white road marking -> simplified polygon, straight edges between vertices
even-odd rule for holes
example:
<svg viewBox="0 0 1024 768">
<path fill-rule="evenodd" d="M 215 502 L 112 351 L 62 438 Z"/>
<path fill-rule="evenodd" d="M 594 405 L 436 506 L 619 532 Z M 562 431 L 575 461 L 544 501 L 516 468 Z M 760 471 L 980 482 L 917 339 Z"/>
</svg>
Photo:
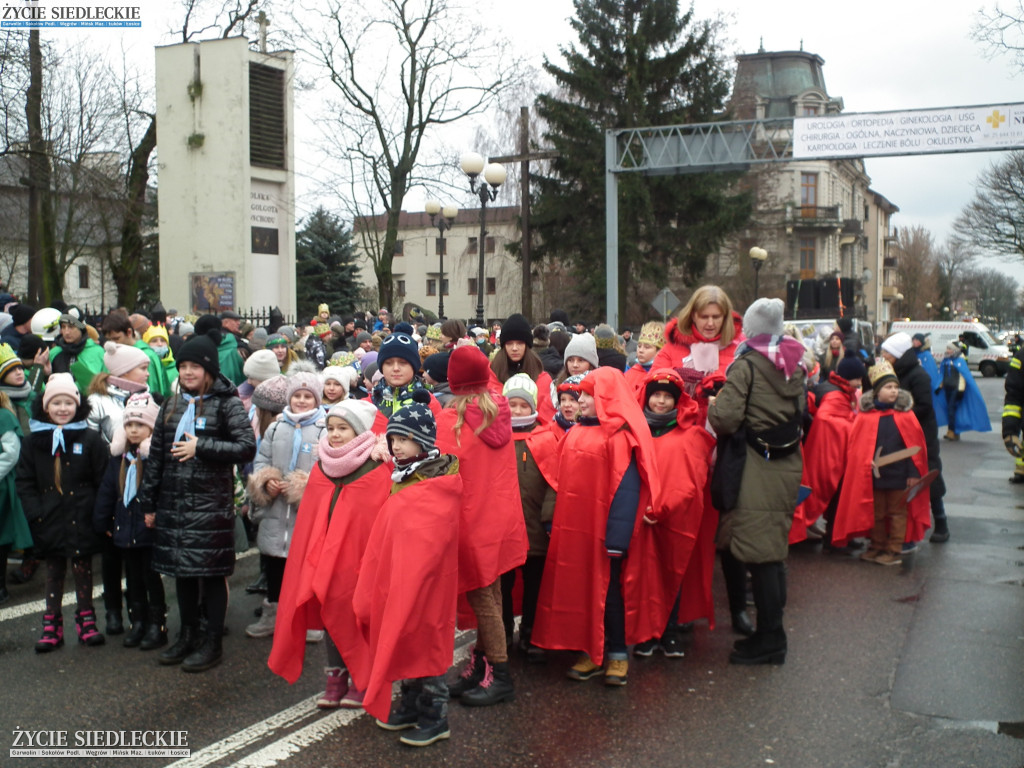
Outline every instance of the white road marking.
<svg viewBox="0 0 1024 768">
<path fill-rule="evenodd" d="M 294 705 L 260 722 L 243 729 L 193 753 L 190 757 L 172 763 L 166 768 L 201 768 L 223 760 L 287 729 L 314 715 L 322 715 L 323 711 L 315 707 L 318 694 Z M 232 763 L 232 768 L 272 768 L 303 749 L 320 741 L 339 728 L 350 724 L 366 713 L 361 710 L 335 710 L 298 729 L 287 734 Z M 473 630 L 456 631 L 456 646 L 453 656 L 453 666 L 459 665 L 469 654 L 470 643 L 459 641 Z M 393 690 L 393 697 L 398 693 L 397 683 Z"/>
</svg>

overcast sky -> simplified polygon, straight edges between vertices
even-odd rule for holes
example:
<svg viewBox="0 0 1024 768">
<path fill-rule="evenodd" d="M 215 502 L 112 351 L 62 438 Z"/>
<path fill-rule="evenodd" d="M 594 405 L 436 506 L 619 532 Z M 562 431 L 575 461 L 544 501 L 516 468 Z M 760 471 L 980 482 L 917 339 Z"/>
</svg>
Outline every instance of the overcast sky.
<svg viewBox="0 0 1024 768">
<path fill-rule="evenodd" d="M 955 0 L 859 0 L 854 3 L 808 3 L 804 0 L 778 0 L 774 2 L 694 0 L 698 18 L 728 13 L 730 53 L 754 53 L 762 42 L 767 51 L 801 49 L 818 54 L 825 60 L 824 75 L 829 96 L 842 98 L 847 113 L 934 107 L 963 106 L 1024 101 L 1024 82 L 1008 57 L 985 52 L 969 35 L 978 5 Z M 873 188 L 901 208 L 893 223 L 900 227 L 923 225 L 941 242 L 949 234 L 951 222 L 973 195 L 975 179 L 1001 157 L 1000 152 L 869 159 L 866 161 Z M 575 41 L 568 21 L 574 11 L 571 0 L 495 1 L 486 15 L 479 15 L 487 0 L 473 7 L 475 20 L 485 19 L 491 33 L 513 40 L 518 50 L 539 65 L 543 56 L 558 57 L 558 47 Z M 164 33 L 177 11 L 172 3 L 155 8 L 145 7 L 147 26 L 144 34 L 125 32 L 125 39 L 140 59 L 152 61 L 151 44 L 172 42 Z M 1007 270 L 1024 285 L 1024 262 L 1014 266 L 999 261 L 992 265 Z M 311 173 L 322 165 L 319 157 L 299 157 L 299 170 Z M 89 36 L 94 40 L 111 33 L 95 32 Z"/>
</svg>

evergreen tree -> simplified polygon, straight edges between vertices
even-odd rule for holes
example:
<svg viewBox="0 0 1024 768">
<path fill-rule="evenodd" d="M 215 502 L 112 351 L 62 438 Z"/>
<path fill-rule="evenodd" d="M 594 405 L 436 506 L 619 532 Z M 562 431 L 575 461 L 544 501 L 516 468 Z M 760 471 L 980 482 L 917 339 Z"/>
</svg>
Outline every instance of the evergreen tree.
<svg viewBox="0 0 1024 768">
<path fill-rule="evenodd" d="M 304 221 L 296 237 L 296 283 L 297 305 L 300 318 L 310 318 L 316 315 L 318 304 L 327 303 L 332 314 L 340 315 L 353 313 L 357 307 L 361 286 L 358 279 L 358 269 L 355 263 L 351 235 L 337 216 L 320 207 Z"/>
<path fill-rule="evenodd" d="M 550 176 L 537 178 L 532 224 L 542 241 L 538 256 L 568 260 L 577 276 L 582 296 L 576 309 L 593 318 L 602 314 L 605 291 L 605 235 L 604 132 L 608 129 L 706 122 L 721 118 L 731 82 L 716 40 L 714 23 L 694 21 L 692 8 L 680 16 L 677 0 L 574 0 L 576 15 L 572 22 L 580 43 L 563 50 L 565 68 L 546 60 L 544 67 L 557 81 L 557 92 L 539 96 L 536 108 L 547 124 L 546 143 L 560 152 Z M 619 178 L 619 254 L 620 318 L 633 286 L 644 279 L 664 283 L 669 266 L 682 267 L 686 283 L 695 283 L 703 272 L 707 255 L 717 249 L 725 236 L 748 220 L 751 208 L 749 196 L 731 192 L 736 174 L 694 174 L 654 177 L 623 173 Z"/>
</svg>

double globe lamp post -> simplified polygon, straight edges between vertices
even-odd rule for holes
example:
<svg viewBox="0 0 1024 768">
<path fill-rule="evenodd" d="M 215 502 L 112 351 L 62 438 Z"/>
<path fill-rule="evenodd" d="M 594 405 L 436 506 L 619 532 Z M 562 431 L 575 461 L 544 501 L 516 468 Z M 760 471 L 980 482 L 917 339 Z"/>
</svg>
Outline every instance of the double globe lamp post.
<svg viewBox="0 0 1024 768">
<path fill-rule="evenodd" d="M 461 169 L 470 179 L 470 191 L 478 196 L 481 204 L 480 213 L 480 234 L 477 245 L 478 251 L 477 300 L 476 322 L 479 327 L 485 327 L 484 311 L 485 265 L 485 250 L 486 234 L 485 221 L 487 204 L 496 198 L 499 187 L 505 182 L 507 174 L 503 165 L 496 163 L 487 163 L 479 153 L 465 153 L 460 160 Z M 484 183 L 479 183 L 479 177 L 482 173 Z"/>
<path fill-rule="evenodd" d="M 438 320 L 444 320 L 444 297 L 445 288 L 444 257 L 446 253 L 446 242 L 444 236 L 445 231 L 450 230 L 458 212 L 458 208 L 450 205 L 442 207 L 441 203 L 436 200 L 427 200 L 424 207 L 425 211 L 429 215 L 432 225 L 437 226 L 439 233 L 438 245 L 439 265 L 438 292 Z"/>
</svg>

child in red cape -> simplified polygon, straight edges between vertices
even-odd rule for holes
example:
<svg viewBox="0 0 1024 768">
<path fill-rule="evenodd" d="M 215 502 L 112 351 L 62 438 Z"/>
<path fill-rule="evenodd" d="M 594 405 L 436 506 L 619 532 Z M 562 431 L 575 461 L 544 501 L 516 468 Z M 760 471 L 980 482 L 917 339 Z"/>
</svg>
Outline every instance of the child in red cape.
<svg viewBox="0 0 1024 768">
<path fill-rule="evenodd" d="M 460 595 L 464 593 L 477 621 L 477 642 L 459 680 L 451 686 L 450 693 L 469 706 L 485 706 L 514 698 L 514 693 L 508 665 L 507 644 L 503 622 L 500 576 L 525 562 L 528 544 L 515 464 L 510 411 L 506 398 L 488 392 L 492 374 L 486 355 L 472 347 L 457 347 L 449 356 L 448 382 L 455 397 L 437 418 L 437 443 L 444 452 L 457 455 L 463 485 L 458 562 Z"/>
<path fill-rule="evenodd" d="M 653 362 L 660 349 L 665 345 L 664 324 L 656 321 L 652 321 L 644 324 L 637 339 L 636 363 L 625 371 L 625 377 L 630 389 L 637 390 L 641 389 L 648 374 L 654 369 Z"/>
<path fill-rule="evenodd" d="M 925 438 L 917 418 L 912 411 L 913 401 L 909 393 L 901 389 L 893 367 L 885 360 L 869 368 L 868 374 L 873 390 L 861 396 L 861 412 L 857 417 L 849 436 L 847 466 L 835 522 L 834 539 L 839 547 L 845 545 L 849 539 L 871 533 L 871 547 L 860 556 L 862 560 L 885 565 L 900 564 L 903 541 L 920 541 L 930 523 L 929 496 L 920 492 L 908 504 L 905 493 L 928 472 Z M 920 447 L 920 451 L 911 457 L 880 465 L 877 459 L 911 447 Z"/>
<path fill-rule="evenodd" d="M 860 383 L 867 371 L 858 356 L 849 356 L 840 360 L 836 370 L 828 373 L 828 381 L 814 386 L 808 394 L 808 412 L 814 416 L 804 444 L 804 460 L 801 484 L 811 489 L 810 494 L 796 509 L 789 537 L 790 545 L 807 539 L 807 528 L 812 525 L 824 514 L 826 521 L 826 546 L 832 547 L 831 535 L 840 486 L 847 467 L 847 450 L 849 434 L 856 417 Z"/>
<path fill-rule="evenodd" d="M 689 588 L 702 591 L 701 602 L 710 601 L 711 571 L 713 563 L 714 528 L 702 526 L 705 508 L 704 489 L 708 479 L 711 455 L 716 441 L 706 429 L 696 423 L 699 409 L 695 401 L 686 394 L 681 376 L 672 369 L 660 369 L 649 372 L 637 393 L 652 436 L 658 474 L 662 478 L 660 507 L 655 516 L 659 521 L 654 530 L 658 569 L 650 577 L 661 581 L 662 592 L 677 596 L 662 637 L 637 644 L 634 649 L 634 656 L 649 657 L 659 648 L 667 657 L 679 658 L 684 655 L 682 633 L 678 623 L 678 616 L 684 579 L 699 535 L 704 532 L 705 546 L 712 553 L 703 564 L 704 574 L 692 571 Z"/>
<path fill-rule="evenodd" d="M 367 657 L 349 660 L 355 686 L 365 691 L 364 707 L 385 730 L 415 729 L 399 739 L 409 746 L 425 746 L 450 736 L 447 717 L 448 690 L 444 677 L 453 655 L 458 576 L 459 513 L 462 493 L 458 459 L 435 448 L 436 425 L 429 407 L 416 401 L 395 412 L 389 420 L 386 439 L 395 461 L 390 495 L 377 516 L 361 563 L 352 606 L 370 650 Z M 402 680 L 400 702 L 389 715 L 392 682 Z"/>
<path fill-rule="evenodd" d="M 518 570 L 522 580 L 522 605 L 519 646 L 530 661 L 544 662 L 544 651 L 529 642 L 535 620 L 537 600 L 547 552 L 555 499 L 554 491 L 546 479 L 537 457 L 555 453 L 559 439 L 557 435 L 541 425 L 537 400 L 550 399 L 526 373 L 510 376 L 504 385 L 503 394 L 507 398 L 510 409 L 519 489 L 530 548 L 523 566 L 501 575 L 503 621 L 506 637 L 512 637 L 514 629 L 513 591 Z"/>
<path fill-rule="evenodd" d="M 301 676 L 308 629 L 323 626 L 327 631 L 326 693 L 317 701 L 318 708 L 361 707 L 364 692 L 349 683 L 348 667 L 361 661 L 365 667 L 370 652 L 357 624 L 352 604 L 360 562 L 375 519 L 389 494 L 391 468 L 379 451 L 376 438 L 371 429 L 377 410 L 367 401 L 346 400 L 331 407 L 318 446 L 318 462 L 313 466 L 298 510 L 280 596 L 273 645 L 268 664 L 270 669 L 293 684 Z"/>
<path fill-rule="evenodd" d="M 571 679 L 584 680 L 604 672 L 607 685 L 625 685 L 628 670 L 627 643 L 641 642 L 662 634 L 676 594 L 666 595 L 658 583 L 648 580 L 655 526 L 644 524 L 657 522 L 660 490 L 651 434 L 641 410 L 620 372 L 602 367 L 585 375 L 578 386 L 581 392 L 579 424 L 568 432 L 561 445 L 556 507 L 532 642 L 543 648 L 583 651 L 568 674 Z M 607 658 L 607 670 L 599 662 Z"/>
</svg>

